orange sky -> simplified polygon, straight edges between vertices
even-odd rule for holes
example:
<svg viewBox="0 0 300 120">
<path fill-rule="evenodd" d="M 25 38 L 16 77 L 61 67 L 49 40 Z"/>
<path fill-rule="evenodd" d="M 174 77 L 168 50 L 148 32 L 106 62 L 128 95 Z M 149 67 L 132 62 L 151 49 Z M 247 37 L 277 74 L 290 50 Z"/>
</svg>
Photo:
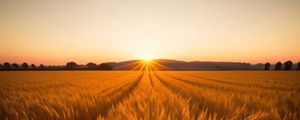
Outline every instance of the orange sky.
<svg viewBox="0 0 300 120">
<path fill-rule="evenodd" d="M 262 62 L 273 62 L 291 60 L 295 62 L 300 61 L 300 0 L 227 0 L 213 1 L 189 0 L 110 0 L 88 1 L 75 1 L 31 0 L 26 1 L 0 0 L 0 27 L 0 63 L 7 61 L 20 63 L 25 62 L 39 64 L 64 64 L 69 61 L 75 61 L 82 64 L 92 61 L 98 63 L 110 61 L 119 61 L 144 58 L 164 58 L 191 61 L 197 60 L 202 61 L 231 61 L 257 63 Z"/>
</svg>

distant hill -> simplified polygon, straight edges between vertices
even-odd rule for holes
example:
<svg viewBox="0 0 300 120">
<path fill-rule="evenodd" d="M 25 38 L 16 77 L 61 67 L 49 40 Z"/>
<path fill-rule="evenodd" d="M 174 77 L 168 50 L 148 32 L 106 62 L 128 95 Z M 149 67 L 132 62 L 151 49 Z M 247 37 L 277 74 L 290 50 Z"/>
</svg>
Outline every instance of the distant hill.
<svg viewBox="0 0 300 120">
<path fill-rule="evenodd" d="M 152 65 L 158 66 L 162 66 L 158 68 L 161 70 L 256 70 L 260 69 L 262 70 L 264 68 L 264 64 L 260 64 L 252 65 L 248 63 L 232 62 L 217 62 L 191 61 L 189 62 L 176 60 L 166 59 L 154 59 L 156 60 L 152 60 Z M 130 60 L 132 61 L 114 62 L 107 63 L 109 64 L 116 70 L 131 70 L 141 64 L 143 62 L 140 60 Z"/>
</svg>

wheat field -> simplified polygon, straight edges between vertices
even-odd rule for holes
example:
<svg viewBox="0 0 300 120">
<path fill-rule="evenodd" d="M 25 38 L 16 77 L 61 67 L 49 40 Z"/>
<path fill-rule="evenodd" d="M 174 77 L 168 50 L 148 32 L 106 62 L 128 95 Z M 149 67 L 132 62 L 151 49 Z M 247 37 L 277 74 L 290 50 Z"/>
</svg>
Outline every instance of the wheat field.
<svg viewBox="0 0 300 120">
<path fill-rule="evenodd" d="M 12 71 L 0 72 L 0 120 L 34 119 L 39 120 L 49 119 L 53 120 L 58 119 L 97 120 L 114 119 L 128 119 L 133 120 L 137 119 L 154 120 L 169 120 L 180 119 L 187 120 L 191 119 L 206 120 L 232 119 L 233 120 L 246 119 L 250 120 L 254 119 L 271 120 L 295 120 L 300 119 L 300 72 L 294 71 L 155 71 L 148 70 L 144 71 Z"/>
</svg>

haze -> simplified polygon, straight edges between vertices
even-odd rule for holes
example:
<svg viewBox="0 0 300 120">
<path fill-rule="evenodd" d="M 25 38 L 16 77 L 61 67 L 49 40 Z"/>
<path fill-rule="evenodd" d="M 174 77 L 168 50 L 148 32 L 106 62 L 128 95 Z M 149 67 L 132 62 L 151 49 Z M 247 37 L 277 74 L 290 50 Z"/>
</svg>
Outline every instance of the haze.
<svg viewBox="0 0 300 120">
<path fill-rule="evenodd" d="M 181 0 L 129 0 L 75 1 L 52 1 L 30 0 L 26 1 L 2 0 L 0 2 L 0 42 L 0 62 L 25 62 L 38 64 L 42 63 L 47 64 L 64 64 L 68 61 L 74 61 L 84 64 L 91 61 L 96 62 L 117 61 L 146 58 L 158 58 L 177 59 L 191 61 L 197 60 L 202 61 L 235 61 L 255 63 L 264 62 L 273 62 L 290 60 L 295 61 L 300 61 L 300 0 L 244 0 L 228 1 L 223 0 L 219 1 Z"/>
</svg>

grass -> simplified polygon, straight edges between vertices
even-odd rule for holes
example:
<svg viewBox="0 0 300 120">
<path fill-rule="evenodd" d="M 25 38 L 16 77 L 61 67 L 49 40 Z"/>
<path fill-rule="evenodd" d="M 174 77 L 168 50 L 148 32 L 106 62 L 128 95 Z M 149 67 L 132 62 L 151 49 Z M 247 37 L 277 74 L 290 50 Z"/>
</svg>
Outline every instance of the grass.
<svg viewBox="0 0 300 120">
<path fill-rule="evenodd" d="M 65 72 L 45 71 L 20 71 L 18 72 L 0 72 L 0 119 L 91 119 L 93 120 L 98 119 L 159 119 L 163 120 L 170 119 L 243 119 L 263 119 L 267 120 L 274 119 L 296 119 L 300 118 L 300 72 L 296 71 L 186 71 L 182 72 L 176 71 L 113 71 L 109 72 L 83 71 Z"/>
</svg>

